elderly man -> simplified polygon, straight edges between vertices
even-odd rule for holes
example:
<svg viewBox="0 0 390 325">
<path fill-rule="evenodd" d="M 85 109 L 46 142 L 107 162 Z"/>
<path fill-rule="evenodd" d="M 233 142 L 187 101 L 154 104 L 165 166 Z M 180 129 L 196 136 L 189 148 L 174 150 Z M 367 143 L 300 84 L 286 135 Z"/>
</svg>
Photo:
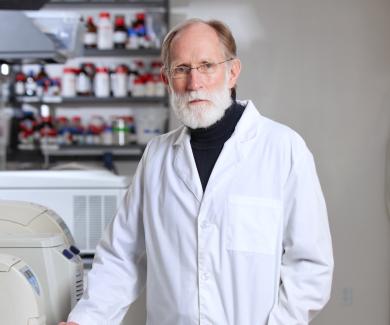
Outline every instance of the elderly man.
<svg viewBox="0 0 390 325">
<path fill-rule="evenodd" d="M 154 139 L 148 144 L 123 204 L 97 248 L 93 267 L 88 276 L 88 286 L 82 298 L 71 313 L 67 324 L 119 324 L 129 305 L 147 288 L 147 325 L 256 325 L 289 325 L 308 324 L 329 299 L 333 267 L 332 248 L 326 209 L 312 156 L 301 137 L 289 128 L 261 116 L 251 101 L 239 101 L 235 99 L 235 87 L 241 68 L 234 39 L 229 29 L 222 22 L 191 19 L 174 28 L 165 38 L 162 51 L 163 66 L 162 75 L 169 90 L 172 108 L 184 126 Z"/>
</svg>

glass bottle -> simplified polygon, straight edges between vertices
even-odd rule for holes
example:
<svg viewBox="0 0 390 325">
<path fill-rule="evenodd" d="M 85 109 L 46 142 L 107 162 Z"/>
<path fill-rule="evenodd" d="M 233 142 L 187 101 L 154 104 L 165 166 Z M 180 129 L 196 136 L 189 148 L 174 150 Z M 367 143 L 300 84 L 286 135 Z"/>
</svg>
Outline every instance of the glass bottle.
<svg viewBox="0 0 390 325">
<path fill-rule="evenodd" d="M 87 19 L 86 30 L 84 36 L 84 47 L 87 48 L 96 48 L 97 46 L 97 27 L 94 22 L 92 16 L 89 16 Z"/>
<path fill-rule="evenodd" d="M 114 38 L 114 48 L 118 48 L 122 49 L 126 47 L 127 37 L 127 29 L 125 25 L 125 20 L 124 16 L 120 15 L 122 16 L 116 16 L 115 19 Z"/>
</svg>

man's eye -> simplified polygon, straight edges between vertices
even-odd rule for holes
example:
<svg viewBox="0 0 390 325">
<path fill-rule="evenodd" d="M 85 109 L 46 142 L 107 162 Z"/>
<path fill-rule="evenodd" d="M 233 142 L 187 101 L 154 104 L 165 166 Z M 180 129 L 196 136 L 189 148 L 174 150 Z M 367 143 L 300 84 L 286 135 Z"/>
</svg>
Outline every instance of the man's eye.
<svg viewBox="0 0 390 325">
<path fill-rule="evenodd" d="M 188 71 L 188 67 L 184 66 L 179 66 L 175 68 L 174 67 L 174 72 L 178 74 L 182 74 L 187 72 Z"/>
<path fill-rule="evenodd" d="M 214 69 L 215 65 L 214 63 L 210 63 L 206 62 L 199 66 L 198 71 L 200 71 L 202 73 L 212 73 Z"/>
</svg>

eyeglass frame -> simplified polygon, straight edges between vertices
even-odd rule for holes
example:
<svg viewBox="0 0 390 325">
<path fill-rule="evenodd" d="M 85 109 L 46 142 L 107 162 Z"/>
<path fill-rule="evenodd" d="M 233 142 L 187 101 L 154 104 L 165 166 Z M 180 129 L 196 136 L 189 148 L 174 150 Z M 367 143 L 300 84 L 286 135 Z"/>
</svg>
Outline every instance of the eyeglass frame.
<svg viewBox="0 0 390 325">
<path fill-rule="evenodd" d="M 211 64 L 216 67 L 217 66 L 224 63 L 234 60 L 235 58 L 233 57 L 220 62 L 215 63 L 211 62 L 203 63 L 197 66 L 192 67 L 183 65 L 183 68 L 186 68 L 186 72 L 184 73 L 182 77 L 174 77 L 172 71 L 178 67 L 180 66 L 180 65 L 170 69 L 166 68 L 165 70 L 168 72 L 169 76 L 173 79 L 183 79 L 187 78 L 192 70 L 196 69 L 200 74 L 205 75 L 215 73 L 213 72 L 209 73 L 200 71 L 199 68 L 203 67 L 209 64 Z"/>
</svg>

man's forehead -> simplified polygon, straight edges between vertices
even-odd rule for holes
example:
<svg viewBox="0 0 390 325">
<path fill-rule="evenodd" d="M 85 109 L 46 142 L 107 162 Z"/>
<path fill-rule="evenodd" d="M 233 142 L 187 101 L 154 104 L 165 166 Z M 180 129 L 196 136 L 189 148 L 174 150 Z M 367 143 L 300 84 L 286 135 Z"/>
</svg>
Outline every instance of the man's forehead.
<svg viewBox="0 0 390 325">
<path fill-rule="evenodd" d="M 196 59 L 197 62 L 212 60 L 217 56 L 219 57 L 223 51 L 221 42 L 216 31 L 209 25 L 202 23 L 195 23 L 188 26 L 176 34 L 171 43 L 170 52 L 172 61 L 181 60 L 187 60 Z"/>
</svg>

